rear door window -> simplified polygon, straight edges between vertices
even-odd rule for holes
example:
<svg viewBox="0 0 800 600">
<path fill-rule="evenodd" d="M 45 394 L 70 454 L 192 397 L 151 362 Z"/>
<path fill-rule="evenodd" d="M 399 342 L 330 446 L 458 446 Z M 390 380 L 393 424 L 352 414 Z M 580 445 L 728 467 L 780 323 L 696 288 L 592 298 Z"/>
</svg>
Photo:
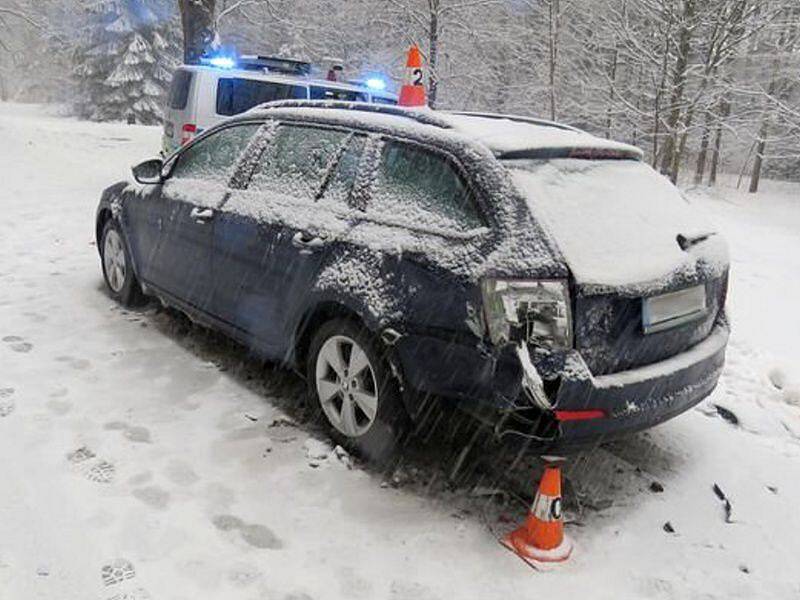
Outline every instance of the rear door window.
<svg viewBox="0 0 800 600">
<path fill-rule="evenodd" d="M 176 166 L 172 170 L 171 178 L 182 179 L 196 179 L 213 181 L 227 184 L 233 173 L 233 168 L 255 134 L 261 126 L 260 124 L 247 124 L 227 127 L 195 142 L 178 155 Z"/>
<path fill-rule="evenodd" d="M 307 87 L 281 83 L 240 78 L 222 78 L 218 80 L 216 110 L 218 115 L 230 116 L 242 113 L 262 103 L 290 99 L 307 99 Z"/>
<path fill-rule="evenodd" d="M 339 150 L 339 156 L 333 171 L 329 174 L 327 184 L 321 199 L 322 201 L 345 205 L 350 205 L 350 198 L 357 176 L 362 153 L 366 145 L 366 136 L 352 133 L 346 141 L 346 145 Z"/>
<path fill-rule="evenodd" d="M 190 71 L 179 69 L 173 74 L 168 101 L 169 108 L 176 110 L 184 110 L 187 105 L 190 90 L 193 77 L 193 73 Z"/>
<path fill-rule="evenodd" d="M 317 86 L 311 86 L 310 91 L 310 98 L 313 100 L 330 100 L 367 102 L 368 98 L 367 94 L 360 92 L 333 87 Z"/>
<path fill-rule="evenodd" d="M 279 125 L 271 144 L 262 156 L 249 185 L 249 189 L 280 193 L 307 200 L 316 200 L 329 177 L 330 170 L 347 155 L 346 146 L 354 135 L 345 131 L 315 127 L 292 125 Z M 346 188 L 346 174 L 342 174 L 343 180 L 340 184 L 335 178 L 337 188 L 342 189 Z"/>
<path fill-rule="evenodd" d="M 405 143 L 391 141 L 384 144 L 379 168 L 367 212 L 391 219 L 400 219 L 411 224 L 423 227 L 431 226 L 439 228 L 465 231 L 481 227 L 484 223 L 469 187 L 449 159 L 432 151 Z"/>
</svg>

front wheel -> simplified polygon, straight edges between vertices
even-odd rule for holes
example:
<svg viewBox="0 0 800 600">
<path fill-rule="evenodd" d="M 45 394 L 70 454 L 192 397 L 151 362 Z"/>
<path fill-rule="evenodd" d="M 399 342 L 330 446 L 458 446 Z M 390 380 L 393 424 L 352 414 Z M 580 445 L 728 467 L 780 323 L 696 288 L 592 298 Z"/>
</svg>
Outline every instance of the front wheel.
<svg viewBox="0 0 800 600">
<path fill-rule="evenodd" d="M 330 425 L 332 437 L 344 446 L 375 462 L 385 462 L 394 456 L 408 429 L 408 419 L 398 386 L 380 346 L 368 331 L 348 320 L 339 319 L 324 324 L 313 338 L 308 357 L 307 374 L 313 411 Z"/>
<path fill-rule="evenodd" d="M 113 219 L 109 219 L 104 226 L 101 241 L 101 262 L 105 282 L 113 298 L 125 306 L 133 306 L 141 303 L 143 296 L 133 271 L 131 259 L 123 240 L 119 227 Z"/>
</svg>

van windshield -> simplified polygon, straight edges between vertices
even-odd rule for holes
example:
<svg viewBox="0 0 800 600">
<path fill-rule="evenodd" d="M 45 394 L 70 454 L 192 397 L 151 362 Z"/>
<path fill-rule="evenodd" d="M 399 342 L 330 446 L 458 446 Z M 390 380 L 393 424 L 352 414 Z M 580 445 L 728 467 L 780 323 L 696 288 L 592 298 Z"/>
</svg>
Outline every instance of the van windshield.
<svg viewBox="0 0 800 600">
<path fill-rule="evenodd" d="M 216 110 L 218 115 L 230 116 L 242 113 L 260 104 L 273 101 L 292 99 L 307 99 L 307 89 L 303 86 L 299 86 L 281 83 L 240 78 L 222 78 L 218 80 Z"/>
</svg>

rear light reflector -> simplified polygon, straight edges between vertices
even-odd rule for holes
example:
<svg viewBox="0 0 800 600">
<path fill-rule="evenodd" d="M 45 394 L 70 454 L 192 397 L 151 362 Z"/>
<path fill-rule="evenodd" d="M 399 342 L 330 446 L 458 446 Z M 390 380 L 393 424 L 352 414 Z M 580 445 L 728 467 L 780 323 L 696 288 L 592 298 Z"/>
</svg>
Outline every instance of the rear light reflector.
<svg viewBox="0 0 800 600">
<path fill-rule="evenodd" d="M 181 145 L 184 145 L 191 141 L 197 132 L 197 128 L 196 124 L 188 123 L 182 126 Z"/>
<path fill-rule="evenodd" d="M 555 410 L 555 416 L 558 421 L 579 421 L 603 418 L 606 418 L 606 413 L 602 410 L 593 409 L 589 410 Z"/>
</svg>

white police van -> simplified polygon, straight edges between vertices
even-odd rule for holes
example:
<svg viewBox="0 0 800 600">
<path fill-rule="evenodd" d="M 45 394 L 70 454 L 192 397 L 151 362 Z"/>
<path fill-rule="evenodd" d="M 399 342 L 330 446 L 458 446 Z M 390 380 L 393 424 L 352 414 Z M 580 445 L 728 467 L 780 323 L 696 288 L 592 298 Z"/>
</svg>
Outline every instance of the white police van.
<svg viewBox="0 0 800 600">
<path fill-rule="evenodd" d="M 385 91 L 382 79 L 371 79 L 363 84 L 334 81 L 313 77 L 310 63 L 288 59 L 259 56 L 241 56 L 236 59 L 225 57 L 212 58 L 199 65 L 184 65 L 175 70 L 164 114 L 163 152 L 169 154 L 206 129 L 229 117 L 242 113 L 257 105 L 272 101 L 290 99 L 324 99 L 367 102 L 385 104 L 397 104 L 397 96 Z"/>
</svg>

